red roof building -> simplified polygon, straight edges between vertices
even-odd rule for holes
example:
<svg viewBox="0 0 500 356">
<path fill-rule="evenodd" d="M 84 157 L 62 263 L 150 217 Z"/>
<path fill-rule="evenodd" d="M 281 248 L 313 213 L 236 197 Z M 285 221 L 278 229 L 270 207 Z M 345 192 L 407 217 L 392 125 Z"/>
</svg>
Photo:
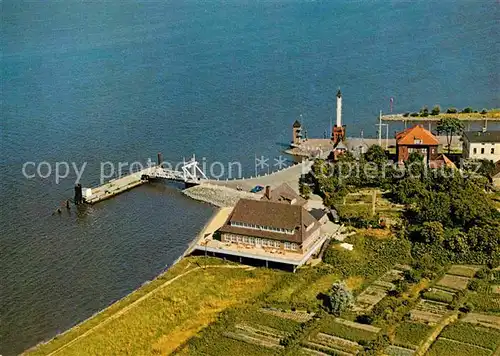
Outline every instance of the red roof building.
<svg viewBox="0 0 500 356">
<path fill-rule="evenodd" d="M 397 162 L 402 162 L 406 161 L 412 152 L 417 152 L 421 154 L 426 162 L 429 162 L 436 159 L 438 155 L 438 149 L 439 141 L 431 132 L 425 129 L 421 125 L 417 125 L 396 134 L 396 144 Z"/>
</svg>

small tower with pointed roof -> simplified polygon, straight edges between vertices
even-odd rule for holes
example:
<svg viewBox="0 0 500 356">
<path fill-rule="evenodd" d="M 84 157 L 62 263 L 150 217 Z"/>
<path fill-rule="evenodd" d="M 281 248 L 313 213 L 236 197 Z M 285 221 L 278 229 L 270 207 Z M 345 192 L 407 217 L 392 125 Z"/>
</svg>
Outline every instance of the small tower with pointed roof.
<svg viewBox="0 0 500 356">
<path fill-rule="evenodd" d="M 301 123 L 297 120 L 295 120 L 292 130 L 292 143 L 293 145 L 297 145 L 301 143 L 302 141 L 303 134 L 302 133 L 302 127 Z"/>
</svg>

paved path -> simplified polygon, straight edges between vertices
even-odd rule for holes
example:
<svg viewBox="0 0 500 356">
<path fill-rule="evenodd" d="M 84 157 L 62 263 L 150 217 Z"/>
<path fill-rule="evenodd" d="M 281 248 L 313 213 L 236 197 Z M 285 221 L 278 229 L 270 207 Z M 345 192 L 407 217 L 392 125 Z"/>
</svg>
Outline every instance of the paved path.
<svg viewBox="0 0 500 356">
<path fill-rule="evenodd" d="M 201 269 L 212 268 L 237 268 L 251 270 L 256 268 L 252 267 L 239 265 L 210 265 L 208 266 L 200 267 L 196 267 L 181 274 L 167 281 L 130 304 L 125 307 L 109 317 L 72 340 L 49 354 L 48 356 L 57 354 L 64 349 L 73 344 L 92 333 L 96 330 L 121 316 L 136 306 L 141 302 L 148 298 L 160 290 L 169 285 L 175 281 L 193 272 Z M 107 309 L 104 309 L 102 312 Z"/>
<path fill-rule="evenodd" d="M 298 181 L 300 176 L 310 171 L 313 161 L 305 161 L 303 162 L 274 173 L 253 178 L 249 178 L 225 181 L 209 181 L 209 183 L 226 186 L 235 189 L 239 186 L 244 190 L 248 191 L 257 185 L 265 186 L 269 185 L 271 188 L 275 188 L 283 183 L 289 184 L 294 190 L 298 191 Z"/>
</svg>

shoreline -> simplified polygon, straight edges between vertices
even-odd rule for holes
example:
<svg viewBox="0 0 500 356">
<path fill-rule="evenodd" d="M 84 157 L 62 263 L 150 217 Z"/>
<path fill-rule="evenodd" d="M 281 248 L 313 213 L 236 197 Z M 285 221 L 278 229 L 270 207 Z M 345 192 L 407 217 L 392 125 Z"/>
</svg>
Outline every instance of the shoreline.
<svg viewBox="0 0 500 356">
<path fill-rule="evenodd" d="M 53 341 L 77 329 L 85 324 L 109 311 L 113 308 L 124 302 L 127 298 L 131 298 L 152 283 L 159 280 L 171 271 L 172 268 L 176 266 L 191 253 L 193 249 L 203 237 L 209 227 L 219 215 L 223 209 L 232 206 L 232 202 L 244 197 L 256 199 L 260 199 L 261 194 L 257 194 L 246 191 L 240 191 L 236 190 L 237 186 L 241 185 L 245 187 L 252 186 L 260 183 L 265 184 L 270 184 L 274 186 L 293 180 L 298 186 L 298 179 L 304 170 L 310 167 L 311 162 L 306 161 L 272 173 L 268 175 L 225 181 L 211 181 L 210 183 L 182 190 L 184 194 L 194 200 L 201 201 L 216 206 L 217 208 L 198 233 L 188 245 L 185 251 L 169 266 L 160 273 L 155 278 L 143 282 L 139 287 L 115 301 L 106 307 L 96 312 L 89 317 L 62 332 L 55 335 L 48 340 L 42 341 L 23 351 L 20 355 L 28 355 L 36 351 L 36 349 Z M 222 200 L 223 205 L 217 205 L 221 201 L 206 195 L 207 190 L 213 190 L 213 195 L 222 192 L 227 194 Z M 201 190 L 201 193 L 193 193 L 196 189 Z M 112 313 L 108 318 L 110 318 L 116 313 Z M 126 306 L 118 310 L 123 310 Z"/>
<path fill-rule="evenodd" d="M 191 253 L 194 247 L 203 237 L 207 229 L 220 213 L 222 209 L 218 207 L 206 222 L 192 241 L 188 245 L 186 249 L 171 265 L 164 269 L 156 276 L 153 279 L 145 281 L 138 287 L 129 293 L 100 310 L 85 319 L 62 332 L 58 333 L 49 339 L 38 343 L 21 352 L 20 355 L 28 355 L 36 351 L 36 349 L 53 341 L 67 334 L 72 331 L 77 329 L 86 323 L 110 310 L 112 308 L 125 301 L 125 299 L 130 298 L 143 289 L 143 288 L 160 279 L 170 272 L 173 267 L 177 265 Z M 114 315 L 128 306 L 127 304 L 123 308 L 109 316 L 106 320 Z M 50 353 L 57 352 L 57 350 Z"/>
</svg>

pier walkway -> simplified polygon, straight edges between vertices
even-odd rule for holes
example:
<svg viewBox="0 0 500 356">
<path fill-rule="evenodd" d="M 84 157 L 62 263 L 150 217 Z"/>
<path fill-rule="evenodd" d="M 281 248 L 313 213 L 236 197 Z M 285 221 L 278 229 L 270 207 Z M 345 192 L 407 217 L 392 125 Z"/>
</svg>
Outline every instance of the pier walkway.
<svg viewBox="0 0 500 356">
<path fill-rule="evenodd" d="M 108 199 L 133 188 L 148 182 L 153 179 L 162 179 L 174 181 L 183 182 L 188 186 L 196 185 L 208 180 L 203 171 L 199 167 L 194 155 L 192 159 L 182 165 L 180 171 L 167 169 L 158 164 L 141 170 L 122 177 L 114 179 L 100 186 L 93 188 L 83 188 L 82 191 L 83 200 L 85 203 L 92 204 Z"/>
</svg>

